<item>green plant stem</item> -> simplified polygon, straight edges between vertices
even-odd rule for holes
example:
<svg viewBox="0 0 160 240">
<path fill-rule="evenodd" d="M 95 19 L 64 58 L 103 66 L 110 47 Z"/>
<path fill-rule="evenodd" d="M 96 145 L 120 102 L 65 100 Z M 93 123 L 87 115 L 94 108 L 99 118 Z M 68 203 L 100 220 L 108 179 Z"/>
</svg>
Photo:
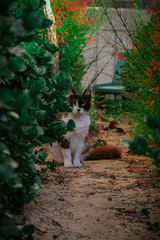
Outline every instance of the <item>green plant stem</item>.
<svg viewBox="0 0 160 240">
<path fill-rule="evenodd" d="M 115 4 L 115 8 L 117 12 L 117 14 L 120 19 L 128 34 L 128 35 L 131 39 L 133 44 L 137 49 L 142 58 L 145 59 L 145 58 L 138 46 L 134 40 L 131 33 L 130 32 L 128 28 L 121 15 L 119 11 L 115 2 L 115 0 L 113 0 L 114 4 Z"/>
</svg>

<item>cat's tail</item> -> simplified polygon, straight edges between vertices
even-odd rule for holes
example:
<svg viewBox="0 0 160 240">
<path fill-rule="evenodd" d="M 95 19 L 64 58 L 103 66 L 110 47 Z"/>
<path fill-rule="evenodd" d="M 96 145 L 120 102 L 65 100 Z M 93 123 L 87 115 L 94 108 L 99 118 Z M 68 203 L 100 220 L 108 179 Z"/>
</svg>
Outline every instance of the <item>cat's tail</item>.
<svg viewBox="0 0 160 240">
<path fill-rule="evenodd" d="M 97 147 L 94 149 L 89 151 L 85 159 L 86 160 L 93 160 L 110 159 L 120 159 L 122 154 L 122 153 L 121 149 L 115 146 L 107 145 L 103 146 Z"/>
</svg>

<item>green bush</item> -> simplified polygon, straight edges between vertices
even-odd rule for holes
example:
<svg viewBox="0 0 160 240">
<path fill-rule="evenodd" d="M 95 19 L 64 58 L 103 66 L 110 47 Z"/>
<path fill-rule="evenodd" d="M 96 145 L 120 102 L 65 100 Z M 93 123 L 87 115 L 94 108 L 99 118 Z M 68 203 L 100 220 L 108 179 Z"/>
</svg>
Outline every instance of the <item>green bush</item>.
<svg viewBox="0 0 160 240">
<path fill-rule="evenodd" d="M 18 2 L 11 0 L 9 1 L 1 1 L 0 6 L 0 34 L 1 38 L 0 47 L 0 217 L 0 239 L 32 239 L 32 234 L 34 231 L 34 226 L 16 226 L 13 220 L 13 214 L 18 212 L 24 205 L 36 197 L 36 190 L 41 184 L 41 180 L 35 167 L 35 163 L 39 164 L 43 164 L 47 154 L 39 154 L 33 149 L 43 143 L 52 142 L 56 140 L 60 140 L 62 134 L 69 130 L 73 129 L 73 123 L 66 125 L 62 120 L 56 120 L 57 113 L 66 111 L 70 111 L 66 98 L 67 89 L 71 86 L 71 80 L 66 73 L 60 72 L 56 77 L 51 75 L 54 64 L 52 57 L 57 50 L 56 46 L 51 44 L 45 43 L 44 36 L 40 30 L 51 26 L 52 22 L 45 18 L 43 10 L 45 0 L 19 0 Z"/>
<path fill-rule="evenodd" d="M 124 40 L 121 35 L 116 29 L 112 20 L 106 10 L 105 11 L 106 16 L 115 36 L 117 37 L 119 44 L 112 45 L 116 51 L 110 55 L 124 60 L 124 64 L 121 66 L 121 70 L 119 74 L 119 79 L 125 88 L 125 91 L 123 95 L 122 106 L 122 112 L 126 114 L 134 123 L 133 134 L 135 135 L 140 134 L 145 136 L 150 142 L 149 134 L 154 134 L 154 131 L 147 126 L 143 121 L 143 116 L 154 115 L 160 115 L 160 103 L 159 99 L 160 95 L 160 89 L 159 85 L 160 73 L 159 69 L 160 65 L 160 27 L 159 29 L 160 23 L 160 1 L 154 1 L 146 3 L 147 9 L 142 12 L 141 5 L 141 1 L 135 1 L 135 6 L 131 10 L 131 20 L 129 24 L 118 7 L 115 0 L 113 2 L 115 8 L 115 12 L 119 21 L 123 26 L 129 39 L 126 38 L 127 44 L 124 43 Z"/>
<path fill-rule="evenodd" d="M 82 79 L 85 73 L 93 63 L 95 61 L 89 59 L 86 62 L 85 56 L 87 51 L 94 47 L 93 44 L 90 48 L 89 45 L 86 49 L 86 46 L 92 43 L 94 38 L 93 36 L 102 23 L 102 19 L 100 18 L 100 14 L 99 10 L 95 9 L 93 0 L 82 0 L 84 1 L 76 0 L 65 0 L 67 1 L 59 0 L 51 0 L 52 8 L 56 19 L 57 33 L 57 37 L 59 49 L 59 66 L 61 71 L 66 71 L 72 78 L 74 87 L 79 91 L 82 87 Z M 94 6 L 89 8 L 89 5 Z"/>
<path fill-rule="evenodd" d="M 118 99 L 113 99 L 115 100 L 109 99 L 105 99 L 104 101 L 103 99 L 103 103 L 105 110 L 105 114 L 107 115 L 111 115 L 116 118 L 116 116 L 117 118 L 120 112 L 121 112 L 122 106 L 122 101 Z"/>
<path fill-rule="evenodd" d="M 160 135 L 160 116 L 155 116 L 149 115 L 151 116 L 144 117 L 144 121 L 147 126 L 151 129 L 153 130 L 154 134 L 150 135 L 149 138 L 153 141 L 153 139 L 156 135 L 156 139 L 154 139 L 155 142 L 156 140 L 156 146 L 149 146 L 147 139 L 143 136 L 136 136 L 133 141 L 127 140 L 125 138 L 124 143 L 124 145 L 129 148 L 131 149 L 132 153 L 142 155 L 144 155 L 153 159 L 153 162 L 152 162 L 156 167 L 157 173 L 160 175 Z"/>
</svg>

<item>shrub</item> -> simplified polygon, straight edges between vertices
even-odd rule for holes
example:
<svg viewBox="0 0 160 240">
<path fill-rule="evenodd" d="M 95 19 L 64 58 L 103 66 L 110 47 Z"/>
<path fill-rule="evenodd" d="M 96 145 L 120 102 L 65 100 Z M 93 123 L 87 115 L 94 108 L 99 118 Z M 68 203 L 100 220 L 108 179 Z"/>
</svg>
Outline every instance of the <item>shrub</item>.
<svg viewBox="0 0 160 240">
<path fill-rule="evenodd" d="M 127 34 L 129 39 L 127 47 L 119 33 L 116 30 L 109 16 L 106 11 L 107 18 L 109 22 L 112 27 L 114 33 L 119 41 L 119 43 L 115 46 L 111 46 L 115 48 L 115 52 L 111 55 L 117 58 L 124 59 L 124 65 L 122 66 L 122 70 L 119 74 L 119 79 L 125 87 L 125 92 L 123 96 L 122 105 L 122 110 L 133 120 L 134 124 L 134 135 L 138 134 L 142 134 L 148 138 L 149 133 L 154 134 L 153 130 L 148 128 L 148 127 L 143 121 L 143 116 L 154 115 L 158 115 L 160 112 L 160 101 L 159 103 L 160 91 L 159 83 L 160 73 L 159 69 L 160 67 L 160 32 L 160 14 L 159 16 L 160 8 L 160 2 L 156 0 L 153 2 L 151 4 L 146 12 L 148 19 L 147 23 L 143 20 L 141 16 L 141 11 L 136 0 L 135 5 L 135 9 L 132 9 L 134 16 L 133 20 L 134 24 L 130 26 L 125 20 L 122 15 L 120 9 L 118 9 L 114 0 L 113 0 L 115 8 L 117 15 Z"/>
<path fill-rule="evenodd" d="M 59 51 L 59 64 L 60 70 L 68 73 L 72 78 L 74 87 L 78 90 L 82 88 L 81 84 L 80 84 L 84 75 L 86 67 L 92 63 L 87 63 L 84 57 L 84 47 L 86 52 L 88 48 L 85 48 L 87 45 L 93 42 L 93 35 L 100 26 L 101 19 L 98 20 L 98 12 L 93 8 L 89 8 L 87 4 L 92 4 L 93 0 L 82 0 L 84 1 L 76 0 L 64 0 L 66 1 L 58 0 L 51 0 L 52 8 L 55 15 L 56 20 L 58 41 Z"/>
<path fill-rule="evenodd" d="M 66 98 L 67 89 L 71 86 L 71 80 L 66 73 L 61 72 L 55 77 L 52 76 L 52 68 L 54 64 L 52 57 L 54 53 L 58 50 L 56 46 L 48 43 L 44 41 L 44 35 L 41 29 L 45 29 L 51 26 L 52 22 L 45 18 L 43 8 L 45 1 L 41 0 L 19 0 L 17 3 L 13 0 L 8 1 L 1 1 L 0 8 L 0 33 L 1 37 L 0 50 L 0 146 L 0 233 L 1 239 L 32 239 L 32 234 L 34 231 L 34 226 L 18 226 L 14 223 L 12 214 L 17 212 L 25 204 L 36 197 L 36 190 L 41 184 L 41 180 L 35 167 L 35 163 L 42 164 L 46 158 L 46 154 L 37 154 L 34 150 L 35 146 L 61 139 L 59 138 L 68 130 L 73 130 L 73 123 L 66 124 L 60 120 L 56 120 L 57 113 L 66 111 L 70 111 Z"/>
<path fill-rule="evenodd" d="M 156 146 L 150 146 L 148 143 L 148 142 L 145 137 L 141 136 L 136 136 L 133 141 L 127 140 L 125 138 L 124 143 L 124 145 L 129 148 L 131 149 L 132 153 L 142 155 L 144 155 L 153 159 L 153 161 L 152 163 L 156 166 L 156 170 L 159 175 L 160 175 L 160 135 L 160 117 L 158 116 L 151 116 L 153 115 L 144 117 L 144 121 L 147 125 L 149 128 L 154 129 L 152 130 L 156 133 L 154 135 L 150 135 L 150 138 L 154 138 L 156 134 L 156 142 L 157 142 Z"/>
</svg>

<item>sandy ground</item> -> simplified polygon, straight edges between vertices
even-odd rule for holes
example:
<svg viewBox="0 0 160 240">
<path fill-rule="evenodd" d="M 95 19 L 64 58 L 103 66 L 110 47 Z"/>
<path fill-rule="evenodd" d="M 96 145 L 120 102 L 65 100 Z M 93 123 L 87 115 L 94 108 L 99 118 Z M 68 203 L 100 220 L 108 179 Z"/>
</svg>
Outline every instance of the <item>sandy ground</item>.
<svg viewBox="0 0 160 240">
<path fill-rule="evenodd" d="M 128 138 L 129 134 L 117 133 L 115 129 L 107 131 L 103 131 L 103 125 L 99 128 L 100 135 L 96 134 L 91 136 L 94 140 L 98 140 L 100 136 L 107 139 L 107 143 L 117 145 L 122 147 L 123 153 L 121 160 L 111 160 L 87 161 L 83 163 L 83 168 L 79 168 L 67 169 L 62 166 L 58 166 L 55 173 L 47 171 L 47 176 L 43 182 L 42 188 L 37 191 L 37 198 L 24 208 L 24 214 L 29 222 L 36 226 L 35 240 L 51 240 L 55 239 L 62 240 L 79 240 L 77 239 L 106 240 L 156 240 L 160 239 L 160 231 L 149 231 L 146 224 L 147 218 L 139 212 L 144 208 L 150 210 L 150 222 L 160 222 L 160 179 L 155 175 L 154 170 L 150 163 L 151 161 L 145 157 L 134 156 L 126 152 L 126 150 L 122 145 L 122 138 Z"/>
</svg>

